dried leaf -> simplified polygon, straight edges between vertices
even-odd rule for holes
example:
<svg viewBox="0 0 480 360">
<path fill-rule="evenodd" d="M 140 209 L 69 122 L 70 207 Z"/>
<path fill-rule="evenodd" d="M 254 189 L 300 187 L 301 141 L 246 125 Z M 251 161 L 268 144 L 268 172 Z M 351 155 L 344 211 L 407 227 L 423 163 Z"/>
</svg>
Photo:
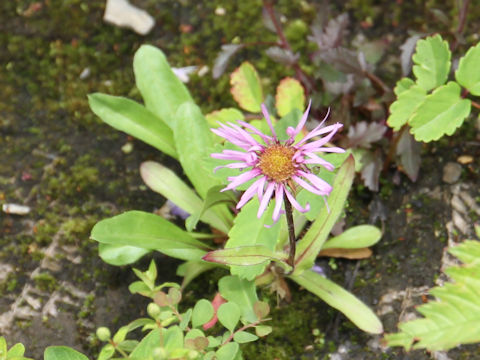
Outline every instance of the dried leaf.
<svg viewBox="0 0 480 360">
<path fill-rule="evenodd" d="M 402 76 L 406 76 L 410 73 L 412 66 L 412 56 L 415 50 L 417 41 L 423 36 L 420 35 L 413 35 L 408 38 L 400 47 L 401 51 L 400 62 L 401 60 Z"/>
<path fill-rule="evenodd" d="M 359 147 L 370 148 L 371 143 L 375 142 L 381 139 L 387 128 L 385 125 L 378 123 L 373 122 L 368 124 L 366 121 L 360 121 L 350 127 L 347 137 L 349 142 L 349 148 L 354 147 Z"/>
<path fill-rule="evenodd" d="M 293 54 L 290 50 L 284 49 L 280 47 L 276 46 L 271 46 L 273 47 L 269 47 L 266 51 L 267 56 L 268 56 L 274 61 L 284 65 L 290 66 L 297 62 L 300 56 L 298 53 Z"/>
<path fill-rule="evenodd" d="M 339 258 L 356 259 L 364 259 L 369 257 L 372 255 L 372 251 L 368 248 L 347 249 L 341 248 L 333 248 L 329 249 L 325 249 L 320 252 L 318 256 L 333 257 Z"/>
<path fill-rule="evenodd" d="M 348 14 L 344 13 L 333 19 L 330 19 L 325 27 L 321 26 L 318 21 L 311 28 L 312 32 L 312 36 L 308 38 L 311 41 L 316 43 L 320 50 L 325 50 L 335 48 L 341 44 L 343 39 L 347 33 L 347 27 L 349 23 Z"/>
<path fill-rule="evenodd" d="M 341 47 L 337 47 L 337 48 L 325 50 L 317 54 L 318 58 L 333 66 L 336 69 L 342 72 L 347 73 L 356 74 L 362 77 L 367 69 L 367 65 L 365 61 L 363 53 L 354 51 Z"/>
<path fill-rule="evenodd" d="M 220 77 L 224 73 L 227 66 L 232 56 L 245 46 L 242 44 L 226 44 L 221 46 L 221 50 L 217 56 L 215 60 L 214 65 L 212 70 L 213 78 L 216 79 Z"/>
<path fill-rule="evenodd" d="M 403 131 L 399 140 L 397 146 L 396 152 L 399 157 L 399 170 L 403 171 L 409 177 L 411 181 L 415 182 L 418 176 L 421 160 L 420 152 L 421 150 L 421 144 L 415 140 L 411 134 L 407 131 Z"/>
<path fill-rule="evenodd" d="M 378 151 L 374 153 L 370 153 L 364 155 L 362 159 L 363 165 L 361 172 L 361 177 L 364 181 L 364 185 L 368 187 L 371 191 L 379 191 L 379 176 L 382 169 L 383 162 L 380 155 Z"/>
</svg>

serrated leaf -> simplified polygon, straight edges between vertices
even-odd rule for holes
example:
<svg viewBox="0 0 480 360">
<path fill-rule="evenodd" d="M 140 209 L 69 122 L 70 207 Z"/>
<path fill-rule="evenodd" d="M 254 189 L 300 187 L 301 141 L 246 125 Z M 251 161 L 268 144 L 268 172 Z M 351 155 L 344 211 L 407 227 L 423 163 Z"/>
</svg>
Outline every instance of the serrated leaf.
<svg viewBox="0 0 480 360">
<path fill-rule="evenodd" d="M 325 243 L 322 249 L 336 248 L 353 249 L 368 247 L 373 245 L 379 241 L 381 237 L 381 231 L 377 227 L 370 225 L 358 225 L 360 226 L 355 226 L 347 230 L 339 235 L 332 238 Z"/>
<path fill-rule="evenodd" d="M 255 197 L 246 204 L 241 210 L 239 214 L 235 217 L 234 224 L 228 234 L 229 239 L 225 245 L 225 249 L 241 247 L 242 246 L 254 246 L 258 245 L 263 246 L 269 250 L 274 251 L 280 228 L 280 221 L 268 228 L 263 225 L 271 222 L 274 205 L 272 201 L 260 219 L 256 218 L 259 205 L 259 200 Z M 232 265 L 230 268 L 232 275 L 237 275 L 248 280 L 253 280 L 255 277 L 263 272 L 269 261 L 266 259 L 264 262 L 257 265 L 245 266 Z"/>
<path fill-rule="evenodd" d="M 159 49 L 150 45 L 142 45 L 135 54 L 133 64 L 135 76 L 136 84 L 144 100 L 146 107 L 166 123 L 170 128 L 174 128 L 176 113 L 181 104 L 188 102 L 193 102 L 188 90 L 172 71 L 163 52 Z"/>
<path fill-rule="evenodd" d="M 275 98 L 277 111 L 279 115 L 283 117 L 289 113 L 294 109 L 297 109 L 302 111 L 305 107 L 305 93 L 303 88 L 299 81 L 293 78 L 288 77 L 281 80 L 276 90 L 276 94 Z"/>
<path fill-rule="evenodd" d="M 349 292 L 338 285 L 311 270 L 307 270 L 296 276 L 291 275 L 290 278 L 306 289 L 319 297 L 331 306 L 340 311 L 358 327 L 363 331 L 375 334 L 379 334 L 383 332 L 383 327 L 380 321 L 373 311 L 357 298 Z"/>
<path fill-rule="evenodd" d="M 381 139 L 387 128 L 385 125 L 378 123 L 374 122 L 368 123 L 365 121 L 360 121 L 353 124 L 349 127 L 348 135 L 347 136 L 349 144 L 348 148 L 359 147 L 370 148 L 371 144 Z"/>
<path fill-rule="evenodd" d="M 333 66 L 337 70 L 347 74 L 356 74 L 362 77 L 367 68 L 367 66 L 361 53 L 351 50 L 339 46 L 334 48 L 328 49 L 322 52 L 318 55 L 320 59 Z"/>
<path fill-rule="evenodd" d="M 407 350 L 424 348 L 430 351 L 447 350 L 461 344 L 480 342 L 480 333 L 477 328 L 480 321 L 480 281 L 478 277 L 480 270 L 480 263 L 477 256 L 480 252 L 480 245 L 478 241 L 468 240 L 463 243 L 448 250 L 453 254 L 458 255 L 464 259 L 464 264 L 459 266 L 451 266 L 444 271 L 456 282 L 445 283 L 442 287 L 435 287 L 429 292 L 437 298 L 416 308 L 425 317 L 399 324 L 400 333 L 395 334 L 387 334 L 385 338 L 390 346 L 402 346 Z"/>
<path fill-rule="evenodd" d="M 193 309 L 192 318 L 192 327 L 198 327 L 208 322 L 214 315 L 214 310 L 213 306 L 210 301 L 204 299 L 200 299 L 195 305 Z"/>
<path fill-rule="evenodd" d="M 236 326 L 240 319 L 241 313 L 239 307 L 233 302 L 228 302 L 223 304 L 219 307 L 217 311 L 217 315 L 218 319 L 223 326 L 232 333 Z"/>
<path fill-rule="evenodd" d="M 407 123 L 416 110 L 424 101 L 427 95 L 425 90 L 421 87 L 417 85 L 410 86 L 408 89 L 402 90 L 403 86 L 408 86 L 409 82 L 404 80 L 402 84 L 397 83 L 398 90 L 399 94 L 397 99 L 390 107 L 390 115 L 386 123 L 396 131 L 398 131 L 403 125 Z"/>
<path fill-rule="evenodd" d="M 330 19 L 327 24 L 321 23 L 317 19 L 314 23 L 312 27 L 312 35 L 308 40 L 316 42 L 319 49 L 323 51 L 329 49 L 337 47 L 343 40 L 347 32 L 349 22 L 348 13 L 343 13 L 334 18 Z"/>
<path fill-rule="evenodd" d="M 421 151 L 421 144 L 415 140 L 411 134 L 407 131 L 403 131 L 399 140 L 398 140 L 396 152 L 397 156 L 399 156 L 398 164 L 400 170 L 407 174 L 411 181 L 415 182 L 417 179 L 420 167 L 421 159 L 420 153 Z"/>
<path fill-rule="evenodd" d="M 277 62 L 284 65 L 290 66 L 297 62 L 300 57 L 301 56 L 297 53 L 294 54 L 291 50 L 285 49 L 278 46 L 273 46 L 266 49 L 265 52 L 266 55 L 276 62 Z"/>
<path fill-rule="evenodd" d="M 419 105 L 416 111 L 410 119 L 408 124 L 412 127 L 411 132 L 417 141 L 429 142 L 433 140 L 437 140 L 444 135 L 452 135 L 459 126 L 461 126 L 465 118 L 469 116 L 471 108 L 471 104 L 470 100 L 460 98 L 460 88 L 458 84 L 454 82 L 450 82 L 438 88 L 431 94 L 427 96 L 423 102 Z"/>
<path fill-rule="evenodd" d="M 480 96 L 480 72 L 478 71 L 480 62 L 480 43 L 475 46 L 470 48 L 465 55 L 460 59 L 458 67 L 455 73 L 455 77 L 458 83 L 467 89 L 471 94 L 476 96 Z"/>
<path fill-rule="evenodd" d="M 402 76 L 407 76 L 410 72 L 412 64 L 412 55 L 415 49 L 417 41 L 421 38 L 420 35 L 412 35 L 400 46 L 401 52 L 400 58 L 402 71 Z"/>
<path fill-rule="evenodd" d="M 415 83 L 412 79 L 406 77 L 401 79 L 396 83 L 394 90 L 395 95 L 399 96 L 402 93 L 412 87 Z"/>
<path fill-rule="evenodd" d="M 258 339 L 258 336 L 255 335 L 251 333 L 244 331 L 239 331 L 234 334 L 234 341 L 241 344 L 242 343 L 246 343 L 254 341 Z"/>
<path fill-rule="evenodd" d="M 219 291 L 222 297 L 230 302 L 236 303 L 242 312 L 242 321 L 246 321 L 252 323 L 258 320 L 254 312 L 253 307 L 258 300 L 255 285 L 253 281 L 248 281 L 235 276 L 226 276 L 221 278 L 218 284 Z"/>
<path fill-rule="evenodd" d="M 362 157 L 362 164 L 361 177 L 363 180 L 366 187 L 373 191 L 379 191 L 379 179 L 383 164 L 382 157 L 378 148 L 375 152 L 367 151 Z"/>
<path fill-rule="evenodd" d="M 239 120 L 244 120 L 244 116 L 242 112 L 235 108 L 222 108 L 224 109 L 217 110 L 205 115 L 205 117 L 211 127 L 218 127 L 220 123 L 235 122 Z"/>
<path fill-rule="evenodd" d="M 235 100 L 242 109 L 252 112 L 260 112 L 263 99 L 263 93 L 259 77 L 254 67 L 248 62 L 244 62 L 230 75 L 231 92 Z"/>
<path fill-rule="evenodd" d="M 447 42 L 442 39 L 440 35 L 436 35 L 422 40 L 417 41 L 416 51 L 412 58 L 415 64 L 413 67 L 413 72 L 417 79 L 417 84 L 422 87 L 425 91 L 429 91 L 439 86 L 444 84 L 447 79 L 450 69 L 451 63 L 450 59 L 451 55 Z"/>
<path fill-rule="evenodd" d="M 130 99 L 98 93 L 88 95 L 89 105 L 93 112 L 98 116 L 106 123 L 118 130 L 122 131 L 139 139 L 165 153 L 175 158 L 178 156 L 175 147 L 172 130 L 165 124 L 163 120 L 143 106 Z"/>
</svg>

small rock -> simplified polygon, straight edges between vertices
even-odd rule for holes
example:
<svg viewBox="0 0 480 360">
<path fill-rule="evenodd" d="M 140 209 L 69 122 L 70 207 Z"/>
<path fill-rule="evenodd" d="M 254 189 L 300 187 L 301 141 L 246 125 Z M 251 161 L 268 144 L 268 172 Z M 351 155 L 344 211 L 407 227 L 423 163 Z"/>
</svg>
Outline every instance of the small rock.
<svg viewBox="0 0 480 360">
<path fill-rule="evenodd" d="M 442 179 L 445 183 L 452 184 L 458 181 L 461 175 L 462 169 L 461 165 L 457 163 L 452 162 L 449 162 L 444 166 L 443 171 L 443 175 Z"/>
<path fill-rule="evenodd" d="M 126 0 L 107 0 L 106 7 L 103 19 L 107 22 L 117 26 L 130 28 L 140 35 L 145 35 L 149 33 L 155 24 L 154 18 L 147 13 L 147 12 L 132 5 Z"/>
<path fill-rule="evenodd" d="M 89 77 L 91 73 L 91 71 L 89 67 L 85 67 L 79 76 L 79 79 L 82 80 L 83 80 Z"/>
<path fill-rule="evenodd" d="M 225 8 L 221 7 L 217 7 L 215 10 L 215 14 L 218 16 L 223 16 L 227 13 L 226 12 Z"/>
<path fill-rule="evenodd" d="M 130 142 L 128 142 L 124 144 L 121 148 L 122 152 L 126 154 L 128 154 L 132 152 L 133 150 L 133 144 Z"/>
<path fill-rule="evenodd" d="M 472 156 L 468 155 L 462 155 L 457 158 L 457 162 L 463 165 L 469 164 L 473 162 L 474 158 Z"/>
<path fill-rule="evenodd" d="M 5 213 L 10 214 L 20 215 L 24 215 L 28 214 L 31 210 L 30 207 L 23 205 L 15 204 L 11 203 L 9 204 L 4 204 L 2 205 L 2 209 Z"/>
</svg>

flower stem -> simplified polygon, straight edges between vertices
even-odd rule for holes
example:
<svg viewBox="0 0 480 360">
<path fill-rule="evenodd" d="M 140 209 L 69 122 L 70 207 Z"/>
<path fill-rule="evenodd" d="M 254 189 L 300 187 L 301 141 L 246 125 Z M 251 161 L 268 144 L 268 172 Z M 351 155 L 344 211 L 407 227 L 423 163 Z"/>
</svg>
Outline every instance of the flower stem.
<svg viewBox="0 0 480 360">
<path fill-rule="evenodd" d="M 285 209 L 288 229 L 289 239 L 289 256 L 287 262 L 292 268 L 290 273 L 294 272 L 296 247 L 295 230 L 294 226 L 292 206 L 288 199 L 285 199 Z"/>
</svg>

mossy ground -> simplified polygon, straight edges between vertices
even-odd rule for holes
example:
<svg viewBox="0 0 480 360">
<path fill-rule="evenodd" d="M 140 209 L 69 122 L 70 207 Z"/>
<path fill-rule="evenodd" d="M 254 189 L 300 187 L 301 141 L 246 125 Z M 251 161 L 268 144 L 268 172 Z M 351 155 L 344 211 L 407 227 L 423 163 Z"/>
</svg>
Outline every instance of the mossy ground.
<svg viewBox="0 0 480 360">
<path fill-rule="evenodd" d="M 140 162 L 151 159 L 163 162 L 178 170 L 178 165 L 151 148 L 101 123 L 88 108 L 86 94 L 97 91 L 140 99 L 135 87 L 131 64 L 134 52 L 141 44 L 150 43 L 163 49 L 173 66 L 207 65 L 211 68 L 221 44 L 233 42 L 274 42 L 277 36 L 265 29 L 261 21 L 262 1 L 254 0 L 233 2 L 209 1 L 140 0 L 132 2 L 149 11 L 158 21 L 154 31 L 145 37 L 103 23 L 104 0 L 20 0 L 0 2 L 0 64 L 0 147 L 2 151 L 0 171 L 0 202 L 26 204 L 33 210 L 24 217 L 1 213 L 0 263 L 9 271 L 5 277 L 0 276 L 0 314 L 7 314 L 28 286 L 38 292 L 31 296 L 43 310 L 54 292 L 73 301 L 59 301 L 57 317 L 37 309 L 33 317 L 15 318 L 8 329 L 9 341 L 23 341 L 27 346 L 27 354 L 39 360 L 46 345 L 61 344 L 74 346 L 92 356 L 99 345 L 93 334 L 96 326 L 107 325 L 117 327 L 142 314 L 144 302 L 131 298 L 125 287 L 133 280 L 130 269 L 108 267 L 98 259 L 95 243 L 88 239 L 91 227 L 98 220 L 129 209 L 152 210 L 160 207 L 165 200 L 143 187 L 138 171 Z M 447 207 L 422 195 L 418 188 L 440 186 L 426 182 L 411 186 L 406 179 L 401 186 L 392 186 L 388 176 L 382 192 L 388 204 L 387 232 L 372 258 L 361 261 L 352 291 L 373 306 L 384 289 L 431 284 L 438 272 Z M 385 354 L 367 347 L 370 337 L 353 328 L 350 323 L 315 297 L 292 286 L 292 304 L 280 304 L 272 313 L 274 332 L 264 340 L 245 347 L 245 359 L 326 358 L 348 339 L 352 345 L 350 359 L 405 358 L 401 350 L 393 350 Z M 392 85 L 399 75 L 397 46 L 405 40 L 407 30 L 425 32 L 444 32 L 456 26 L 455 20 L 445 24 L 438 22 L 432 9 L 442 8 L 447 16 L 456 19 L 456 8 L 436 1 L 382 2 L 355 0 L 330 4 L 333 15 L 348 10 L 352 19 L 351 32 L 364 31 L 370 39 L 392 35 L 392 54 L 387 55 L 379 72 Z M 321 7 L 305 1 L 293 2 L 282 0 L 275 6 L 287 16 L 283 25 L 296 51 L 312 48 L 302 35 Z M 188 86 L 204 112 L 233 105 L 227 75 L 214 82 L 209 74 L 202 77 L 193 75 Z M 262 76 L 266 92 L 271 94 L 279 79 L 294 72 L 270 61 L 258 46 L 245 48 L 228 66 L 229 72 L 245 60 L 252 62 Z M 364 223 L 368 215 L 364 208 L 373 196 L 358 185 L 349 212 L 352 222 Z M 438 181 L 441 163 L 455 158 L 449 151 L 443 159 L 437 155 L 430 156 L 422 171 Z M 341 284 L 356 266 L 348 261 L 336 261 L 338 269 L 330 274 Z M 478 7 L 468 13 L 468 34 L 478 34 Z M 174 279 L 175 262 L 159 257 L 166 279 Z M 394 331 L 397 318 L 393 314 L 384 319 L 387 330 Z M 478 172 L 465 170 L 464 181 L 478 180 Z M 126 142 L 133 143 L 135 149 L 126 155 L 120 149 Z M 44 262 L 47 249 L 53 249 L 54 265 Z M 415 352 L 412 359 L 428 358 L 424 352 Z M 217 7 L 225 8 L 225 16 L 214 15 Z M 210 281 L 210 291 L 216 287 L 206 274 L 200 281 Z M 261 294 L 275 304 L 275 298 L 266 291 Z M 453 146 L 449 139 L 443 146 Z M 88 68 L 89 76 L 81 77 Z M 476 41 L 469 35 L 467 41 Z"/>
</svg>

